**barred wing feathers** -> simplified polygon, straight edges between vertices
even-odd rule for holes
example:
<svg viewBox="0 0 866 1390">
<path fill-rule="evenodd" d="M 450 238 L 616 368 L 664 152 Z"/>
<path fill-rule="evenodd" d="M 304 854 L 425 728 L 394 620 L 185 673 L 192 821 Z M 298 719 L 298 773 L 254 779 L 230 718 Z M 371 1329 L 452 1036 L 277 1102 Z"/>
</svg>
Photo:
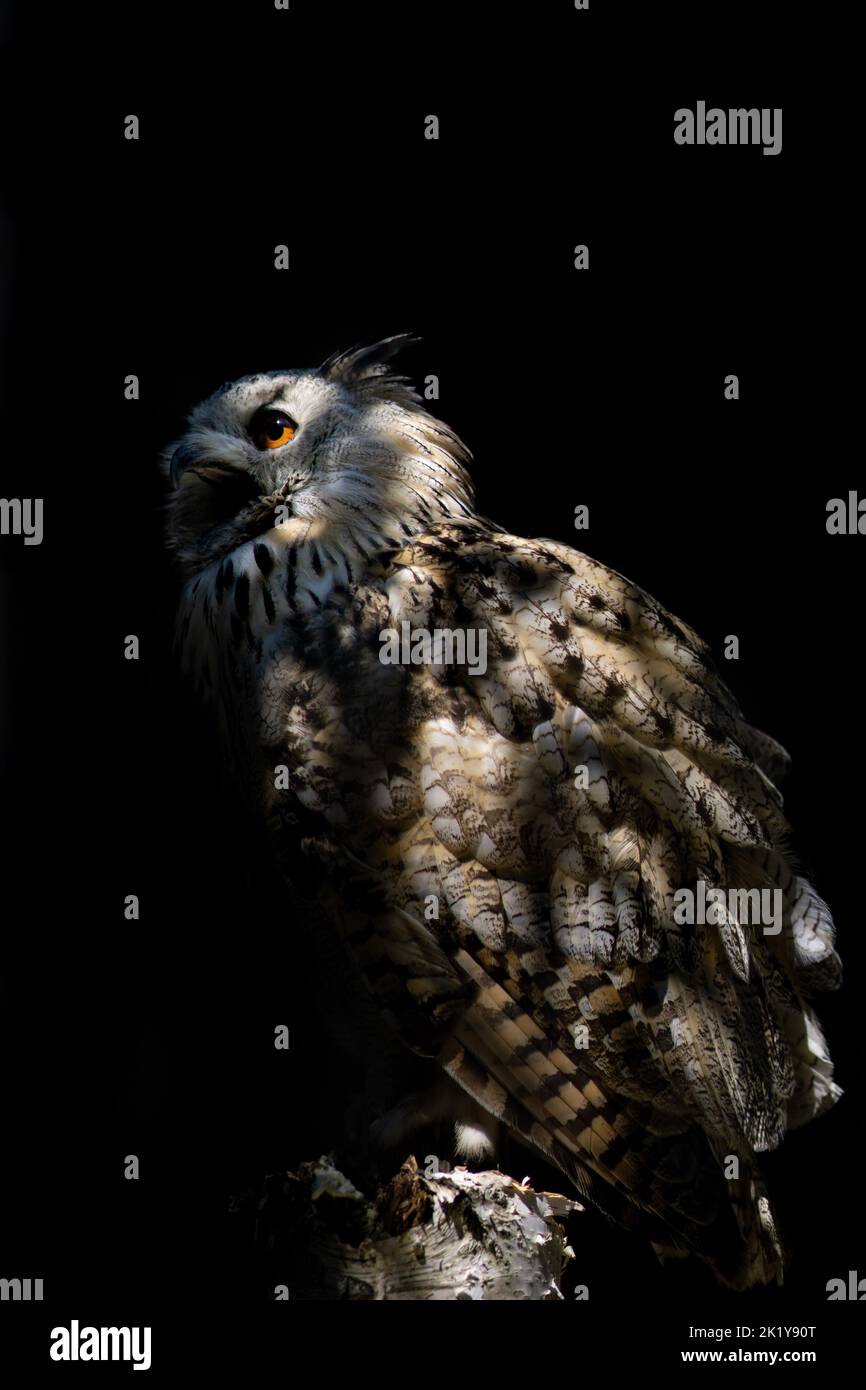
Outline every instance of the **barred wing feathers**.
<svg viewBox="0 0 866 1390">
<path fill-rule="evenodd" d="M 615 1219 L 643 1229 L 662 1251 L 697 1251 L 735 1286 L 771 1279 L 781 1272 L 780 1247 L 754 1155 L 776 1147 L 787 1130 L 827 1110 L 839 1094 L 810 995 L 839 981 L 831 913 L 790 861 L 779 780 L 788 758 L 771 738 L 748 726 L 697 635 L 636 586 L 596 561 L 552 541 L 525 541 L 470 522 L 440 525 L 381 559 L 374 579 L 331 595 L 310 626 L 299 627 L 265 681 L 262 724 L 292 767 L 292 795 L 268 792 L 276 827 L 297 834 L 297 808 L 307 820 L 306 847 L 337 868 L 322 887 L 374 993 L 412 1046 L 432 1054 L 483 1106 L 548 1155 Z M 485 630 L 488 668 L 478 676 L 456 666 L 382 666 L 378 634 L 405 621 L 414 629 Z M 713 924 L 679 924 L 673 895 L 701 883 L 709 890 L 779 890 L 784 911 L 781 931 L 768 934 L 737 906 Z M 300 682 L 293 676 L 302 648 L 313 669 Z M 739 1176 L 724 1176 L 729 1155 L 738 1158 Z"/>
</svg>

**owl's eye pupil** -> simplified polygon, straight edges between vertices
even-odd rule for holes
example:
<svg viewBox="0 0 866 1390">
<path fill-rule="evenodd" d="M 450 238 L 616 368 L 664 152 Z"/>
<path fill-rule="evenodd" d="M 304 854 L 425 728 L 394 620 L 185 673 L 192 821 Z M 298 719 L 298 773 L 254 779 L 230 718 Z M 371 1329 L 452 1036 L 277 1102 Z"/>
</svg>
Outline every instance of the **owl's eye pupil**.
<svg viewBox="0 0 866 1390">
<path fill-rule="evenodd" d="M 275 449 L 292 440 L 298 428 L 297 424 L 286 412 L 266 407 L 257 412 L 250 425 L 250 434 L 258 449 Z"/>
</svg>

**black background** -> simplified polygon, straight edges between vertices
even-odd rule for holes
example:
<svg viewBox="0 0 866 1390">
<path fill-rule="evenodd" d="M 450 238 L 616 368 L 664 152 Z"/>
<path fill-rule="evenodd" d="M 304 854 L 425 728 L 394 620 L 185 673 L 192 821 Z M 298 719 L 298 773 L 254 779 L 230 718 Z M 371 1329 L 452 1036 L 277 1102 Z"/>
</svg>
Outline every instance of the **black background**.
<svg viewBox="0 0 866 1390">
<path fill-rule="evenodd" d="M 295 1349 L 313 1325 L 292 1304 L 261 1307 L 261 1271 L 227 1209 L 229 1196 L 327 1145 L 328 1099 L 300 950 L 265 859 L 232 824 L 206 727 L 177 673 L 170 638 L 177 589 L 163 550 L 158 451 L 181 431 L 186 411 L 224 381 L 248 372 L 312 365 L 336 348 L 406 330 L 423 339 L 403 360 L 416 382 L 435 372 L 442 394 L 433 407 L 470 445 L 480 508 L 514 532 L 573 542 L 647 588 L 709 640 L 749 719 L 785 744 L 795 764 L 785 795 L 797 854 L 836 916 L 848 985 L 820 1005 L 845 1098 L 828 1117 L 793 1135 L 765 1165 L 793 1257 L 786 1288 L 733 1298 L 696 1267 L 668 1269 L 589 1211 L 572 1224 L 576 1277 L 590 1285 L 593 1328 L 633 1326 L 635 1358 L 646 1326 L 673 1365 L 689 1324 L 818 1324 L 819 1364 L 826 1365 L 856 1310 L 826 1302 L 826 1280 L 866 1267 L 860 1198 L 860 851 L 859 538 L 826 535 L 826 501 L 859 485 L 841 423 L 855 378 L 834 331 L 848 252 L 835 130 L 797 64 L 813 39 L 790 14 L 712 6 L 700 28 L 687 10 L 555 4 L 509 12 L 444 5 L 432 11 L 293 2 L 288 14 L 256 6 L 74 20 L 75 62 L 59 62 L 65 34 L 51 35 L 63 88 L 41 68 L 39 37 L 12 21 L 3 58 L 9 78 L 23 65 L 43 80 L 3 89 L 12 310 L 4 344 L 3 495 L 45 497 L 45 543 L 0 542 L 4 788 L 2 1044 L 5 1116 L 1 1276 L 44 1277 L 43 1306 L 2 1305 L 6 1345 L 47 1363 L 47 1328 L 70 1320 L 153 1325 L 162 1366 L 209 1352 L 245 1351 L 248 1325 Z M 672 112 L 707 105 L 784 107 L 784 149 L 676 147 Z M 274 1054 L 273 1025 L 291 1026 L 291 1052 Z M 141 922 L 123 920 L 125 894 L 141 895 Z M 141 661 L 122 659 L 127 633 L 141 637 Z M 140 1155 L 141 1181 L 123 1179 L 123 1157 Z M 291 270 L 273 269 L 275 244 L 290 245 Z M 728 633 L 740 637 L 740 661 L 721 661 Z M 140 376 L 141 400 L 123 400 L 126 374 Z M 590 531 L 573 531 L 576 504 L 589 505 Z M 573 269 L 575 244 L 589 245 L 590 271 Z M 740 401 L 724 400 L 724 376 L 739 375 Z M 141 119 L 140 141 L 123 139 L 124 116 Z M 428 113 L 442 122 L 439 142 L 423 139 Z"/>
</svg>

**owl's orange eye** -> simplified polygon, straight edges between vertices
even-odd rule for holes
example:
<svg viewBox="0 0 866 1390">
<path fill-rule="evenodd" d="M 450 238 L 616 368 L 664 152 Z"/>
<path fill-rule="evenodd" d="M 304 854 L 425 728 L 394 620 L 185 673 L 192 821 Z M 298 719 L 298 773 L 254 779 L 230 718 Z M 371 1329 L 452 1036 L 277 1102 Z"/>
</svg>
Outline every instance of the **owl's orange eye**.
<svg viewBox="0 0 866 1390">
<path fill-rule="evenodd" d="M 293 439 L 298 427 L 295 421 L 283 411 L 271 408 L 263 408 L 256 413 L 250 425 L 250 435 L 258 449 L 276 449 L 289 442 Z"/>
</svg>

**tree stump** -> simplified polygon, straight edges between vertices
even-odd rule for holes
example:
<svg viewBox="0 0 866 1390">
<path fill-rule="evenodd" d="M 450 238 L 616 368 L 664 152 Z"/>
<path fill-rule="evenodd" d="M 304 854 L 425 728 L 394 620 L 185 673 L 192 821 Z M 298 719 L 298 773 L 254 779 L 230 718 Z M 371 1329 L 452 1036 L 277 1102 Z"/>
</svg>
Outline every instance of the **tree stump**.
<svg viewBox="0 0 866 1390">
<path fill-rule="evenodd" d="M 561 1300 L 560 1280 L 567 1261 L 574 1256 L 559 1220 L 582 1206 L 559 1194 L 536 1191 L 497 1171 L 473 1172 L 463 1168 L 426 1175 L 411 1156 L 395 1176 L 368 1199 L 325 1157 L 302 1165 L 298 1172 L 270 1175 L 258 1192 L 246 1192 L 235 1204 L 234 1211 L 253 1215 L 252 1237 L 266 1264 L 263 1292 L 271 1299 L 328 1300 Z"/>
</svg>

